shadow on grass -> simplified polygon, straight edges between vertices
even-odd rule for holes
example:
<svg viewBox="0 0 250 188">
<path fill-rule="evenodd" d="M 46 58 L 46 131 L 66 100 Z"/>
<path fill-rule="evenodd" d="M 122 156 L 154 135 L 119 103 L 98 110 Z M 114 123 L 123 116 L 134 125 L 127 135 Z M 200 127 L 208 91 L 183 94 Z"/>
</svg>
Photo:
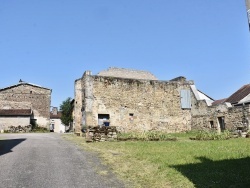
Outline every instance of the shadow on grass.
<svg viewBox="0 0 250 188">
<path fill-rule="evenodd" d="M 250 157 L 238 159 L 233 159 L 218 161 L 213 161 L 207 158 L 203 157 L 197 158 L 202 162 L 200 163 L 183 165 L 179 165 L 171 166 L 180 172 L 189 179 L 193 183 L 196 188 L 219 187 L 235 188 L 244 187 L 250 187 Z"/>
<path fill-rule="evenodd" d="M 13 148 L 22 142 L 26 140 L 27 139 L 12 139 L 10 140 L 0 140 L 0 156 L 6 154 L 10 152 L 12 152 L 12 148 Z"/>
</svg>

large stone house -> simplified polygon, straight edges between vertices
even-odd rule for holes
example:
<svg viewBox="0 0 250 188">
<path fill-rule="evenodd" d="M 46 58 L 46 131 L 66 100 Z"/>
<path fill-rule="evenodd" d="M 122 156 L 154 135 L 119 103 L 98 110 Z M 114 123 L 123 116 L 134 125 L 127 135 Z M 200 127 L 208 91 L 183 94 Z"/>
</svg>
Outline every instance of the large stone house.
<svg viewBox="0 0 250 188">
<path fill-rule="evenodd" d="M 51 94 L 52 90 L 44 87 L 39 86 L 34 84 L 23 82 L 20 80 L 18 84 L 7 87 L 0 89 L 0 130 L 8 129 L 9 126 L 26 126 L 32 123 L 39 125 L 39 126 L 49 128 L 50 120 L 50 116 Z"/>
<path fill-rule="evenodd" d="M 193 81 L 189 81 L 184 77 L 178 77 L 169 81 L 161 81 L 149 72 L 126 69 L 114 68 L 109 68 L 107 71 L 103 71 L 96 75 L 92 75 L 90 71 L 86 71 L 81 78 L 75 81 L 74 121 L 74 125 L 75 131 L 80 131 L 82 126 L 95 126 L 103 124 L 105 122 L 109 122 L 110 125 L 115 126 L 120 130 L 125 132 L 132 131 L 147 131 L 154 130 L 168 132 L 179 132 L 191 130 L 193 105 L 201 101 L 210 106 L 214 100 L 195 88 Z"/>
</svg>

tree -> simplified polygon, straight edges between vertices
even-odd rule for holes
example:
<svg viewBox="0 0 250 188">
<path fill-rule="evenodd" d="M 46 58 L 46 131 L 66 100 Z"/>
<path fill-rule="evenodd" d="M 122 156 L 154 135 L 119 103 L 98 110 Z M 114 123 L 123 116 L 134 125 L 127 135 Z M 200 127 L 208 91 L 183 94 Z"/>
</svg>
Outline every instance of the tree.
<svg viewBox="0 0 250 188">
<path fill-rule="evenodd" d="M 71 100 L 72 100 L 69 96 L 65 101 L 64 100 L 60 106 L 60 110 L 62 114 L 61 116 L 61 120 L 63 124 L 67 126 L 68 125 L 73 121 L 72 115 L 72 111 L 73 109 L 71 104 Z"/>
</svg>

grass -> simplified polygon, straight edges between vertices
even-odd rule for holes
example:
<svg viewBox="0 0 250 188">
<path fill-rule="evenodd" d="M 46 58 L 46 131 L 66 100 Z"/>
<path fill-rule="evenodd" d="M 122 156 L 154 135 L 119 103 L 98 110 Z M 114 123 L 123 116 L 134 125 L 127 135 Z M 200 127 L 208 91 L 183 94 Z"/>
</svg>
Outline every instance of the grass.
<svg viewBox="0 0 250 188">
<path fill-rule="evenodd" d="M 205 187 L 250 187 L 250 177 L 249 173 L 250 165 L 250 139 L 243 138 L 226 140 L 198 141 L 188 139 L 195 133 L 184 134 L 186 133 L 172 135 L 178 137 L 178 141 L 174 142 L 168 141 L 140 141 L 89 143 L 85 143 L 84 138 L 71 135 L 64 136 L 69 140 L 73 141 L 83 148 L 98 152 L 105 163 L 112 167 L 113 171 L 115 172 L 123 179 L 133 183 L 135 187 L 183 187 L 196 187 L 200 188 Z"/>
</svg>

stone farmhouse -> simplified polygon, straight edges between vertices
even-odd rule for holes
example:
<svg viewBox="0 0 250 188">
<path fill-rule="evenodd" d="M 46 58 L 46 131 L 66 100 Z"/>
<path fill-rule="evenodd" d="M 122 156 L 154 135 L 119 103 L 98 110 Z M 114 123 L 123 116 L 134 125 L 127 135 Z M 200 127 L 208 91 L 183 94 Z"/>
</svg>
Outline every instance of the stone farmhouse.
<svg viewBox="0 0 250 188">
<path fill-rule="evenodd" d="M 51 94 L 52 90 L 47 88 L 42 87 L 34 84 L 24 82 L 20 80 L 18 84 L 14 85 L 4 88 L 0 89 L 0 130 L 4 130 L 11 126 L 26 126 L 32 123 L 36 123 L 38 126 L 49 128 L 50 120 L 50 114 Z"/>
<path fill-rule="evenodd" d="M 115 126 L 121 131 L 147 131 L 154 130 L 168 132 L 177 132 L 188 131 L 192 129 L 192 123 L 196 123 L 195 125 L 200 126 L 198 115 L 201 112 L 206 110 L 208 106 L 212 106 L 214 100 L 195 88 L 194 81 L 187 81 L 185 77 L 178 77 L 169 81 L 160 81 L 152 74 L 148 72 L 128 69 L 116 68 L 109 68 L 108 70 L 102 71 L 96 75 L 92 75 L 91 71 L 86 71 L 81 78 L 76 80 L 75 85 L 74 116 L 74 127 L 75 131 L 80 131 L 82 126 L 93 126 L 102 125 L 105 123 Z M 193 121 L 193 115 L 197 113 L 197 117 Z"/>
<path fill-rule="evenodd" d="M 250 106 L 250 84 L 248 84 L 243 86 L 229 97 L 225 99 L 218 100 L 213 102 L 212 105 L 208 105 L 203 101 L 197 101 L 192 109 L 192 129 L 212 129 L 220 131 L 226 130 L 249 130 Z"/>
</svg>

